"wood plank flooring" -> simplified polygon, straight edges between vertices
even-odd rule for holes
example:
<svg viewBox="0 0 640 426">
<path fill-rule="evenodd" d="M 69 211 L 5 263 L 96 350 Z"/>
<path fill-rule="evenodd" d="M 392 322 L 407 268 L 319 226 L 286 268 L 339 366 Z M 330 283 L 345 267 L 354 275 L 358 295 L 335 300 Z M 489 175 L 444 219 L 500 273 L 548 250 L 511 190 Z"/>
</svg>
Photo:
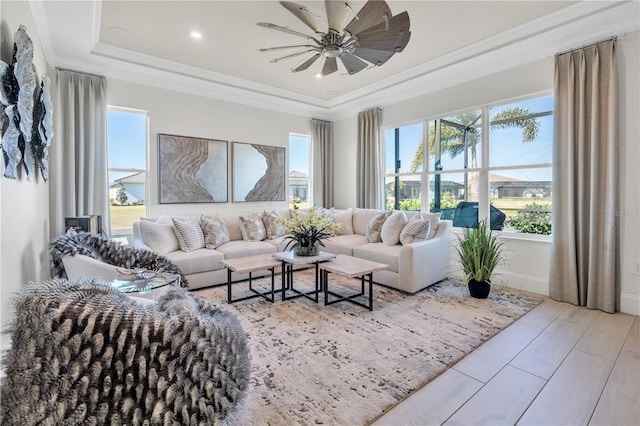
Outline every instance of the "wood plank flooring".
<svg viewBox="0 0 640 426">
<path fill-rule="evenodd" d="M 429 425 L 611 425 L 640 426 L 640 318 L 622 313 L 609 314 L 546 299 L 541 304 L 473 352 L 447 371 L 375 421 L 374 426 Z"/>
</svg>

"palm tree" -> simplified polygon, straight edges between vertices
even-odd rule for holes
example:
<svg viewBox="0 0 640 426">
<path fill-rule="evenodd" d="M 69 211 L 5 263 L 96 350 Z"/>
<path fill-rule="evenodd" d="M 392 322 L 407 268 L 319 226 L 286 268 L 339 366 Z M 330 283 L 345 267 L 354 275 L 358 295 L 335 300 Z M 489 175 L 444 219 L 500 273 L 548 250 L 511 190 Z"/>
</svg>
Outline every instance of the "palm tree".
<svg viewBox="0 0 640 426">
<path fill-rule="evenodd" d="M 453 158 L 463 153 L 465 149 L 465 145 L 469 145 L 471 161 L 470 168 L 477 168 L 477 146 L 480 136 L 478 121 L 481 115 L 477 112 L 468 112 L 446 119 L 441 120 L 442 125 L 440 129 L 440 153 L 447 153 Z M 513 107 L 502 111 L 494 116 L 490 126 L 490 130 L 518 127 L 522 129 L 522 139 L 523 143 L 531 142 L 535 140 L 539 132 L 541 124 L 527 108 Z M 415 154 L 411 166 L 411 172 L 415 172 L 423 164 L 424 144 L 420 143 Z M 431 127 L 429 134 L 429 143 L 430 151 L 434 152 L 435 142 L 435 128 Z"/>
</svg>

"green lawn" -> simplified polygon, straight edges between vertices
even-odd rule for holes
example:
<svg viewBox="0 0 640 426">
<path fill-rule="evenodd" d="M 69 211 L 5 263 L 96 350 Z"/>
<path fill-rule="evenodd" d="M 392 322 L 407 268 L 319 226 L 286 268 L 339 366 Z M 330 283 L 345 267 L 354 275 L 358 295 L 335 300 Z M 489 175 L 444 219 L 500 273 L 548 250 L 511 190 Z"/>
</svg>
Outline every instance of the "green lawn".
<svg viewBox="0 0 640 426">
<path fill-rule="evenodd" d="M 146 215 L 145 207 L 144 205 L 126 206 L 110 205 L 112 230 L 121 229 L 131 229 L 133 221 L 137 220 Z"/>
</svg>

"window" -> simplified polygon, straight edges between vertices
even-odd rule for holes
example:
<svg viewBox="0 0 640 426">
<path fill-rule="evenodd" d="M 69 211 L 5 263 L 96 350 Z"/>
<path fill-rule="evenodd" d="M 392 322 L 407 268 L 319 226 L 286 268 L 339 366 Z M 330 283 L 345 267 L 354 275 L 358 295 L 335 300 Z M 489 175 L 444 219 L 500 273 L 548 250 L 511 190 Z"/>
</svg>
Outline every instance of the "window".
<svg viewBox="0 0 640 426">
<path fill-rule="evenodd" d="M 515 102 L 485 107 L 427 121 L 421 124 L 385 130 L 385 192 L 388 209 L 421 210 L 420 194 L 428 194 L 430 211 L 441 212 L 443 219 L 453 220 L 454 226 L 471 226 L 488 216 L 492 229 L 533 234 L 551 234 L 551 169 L 553 96 L 546 96 Z M 416 139 L 424 124 L 426 138 Z M 410 166 L 405 168 L 408 157 Z M 426 163 L 423 154 L 428 153 Z"/>
<path fill-rule="evenodd" d="M 289 192 L 290 208 L 296 205 L 300 208 L 308 208 L 310 204 L 311 194 L 310 163 L 310 135 L 290 134 L 289 139 Z"/>
<path fill-rule="evenodd" d="M 384 132 L 385 158 L 385 207 L 390 210 L 421 210 L 421 177 L 423 169 L 422 161 L 417 157 L 423 146 L 423 123 L 393 129 L 389 129 Z"/>
<path fill-rule="evenodd" d="M 147 129 L 148 112 L 114 107 L 108 107 L 107 130 L 109 177 L 109 188 L 111 223 L 112 234 L 116 235 L 130 232 L 133 221 L 146 214 L 145 200 L 146 194 L 147 157 L 146 152 L 148 134 Z"/>
</svg>

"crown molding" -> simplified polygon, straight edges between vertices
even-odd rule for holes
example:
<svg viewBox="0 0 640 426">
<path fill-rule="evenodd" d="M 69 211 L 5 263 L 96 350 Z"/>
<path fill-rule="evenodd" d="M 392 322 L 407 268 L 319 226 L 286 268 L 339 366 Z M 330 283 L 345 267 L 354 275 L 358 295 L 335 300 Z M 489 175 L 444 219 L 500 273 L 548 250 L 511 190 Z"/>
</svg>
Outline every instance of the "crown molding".
<svg viewBox="0 0 640 426">
<path fill-rule="evenodd" d="M 557 52 L 589 43 L 607 36 L 638 30 L 639 1 L 582 1 L 498 35 L 477 42 L 436 59 L 329 101 L 210 71 L 104 44 L 99 42 L 101 1 L 93 1 L 85 13 L 87 18 L 83 27 L 91 47 L 86 52 L 56 52 L 55 37 L 46 18 L 44 0 L 29 0 L 46 59 L 50 66 L 57 66 L 101 74 L 114 79 L 207 97 L 214 99 L 293 114 L 331 120 L 343 119 L 369 107 L 393 103 L 423 95 L 497 72 L 551 57 Z"/>
</svg>

